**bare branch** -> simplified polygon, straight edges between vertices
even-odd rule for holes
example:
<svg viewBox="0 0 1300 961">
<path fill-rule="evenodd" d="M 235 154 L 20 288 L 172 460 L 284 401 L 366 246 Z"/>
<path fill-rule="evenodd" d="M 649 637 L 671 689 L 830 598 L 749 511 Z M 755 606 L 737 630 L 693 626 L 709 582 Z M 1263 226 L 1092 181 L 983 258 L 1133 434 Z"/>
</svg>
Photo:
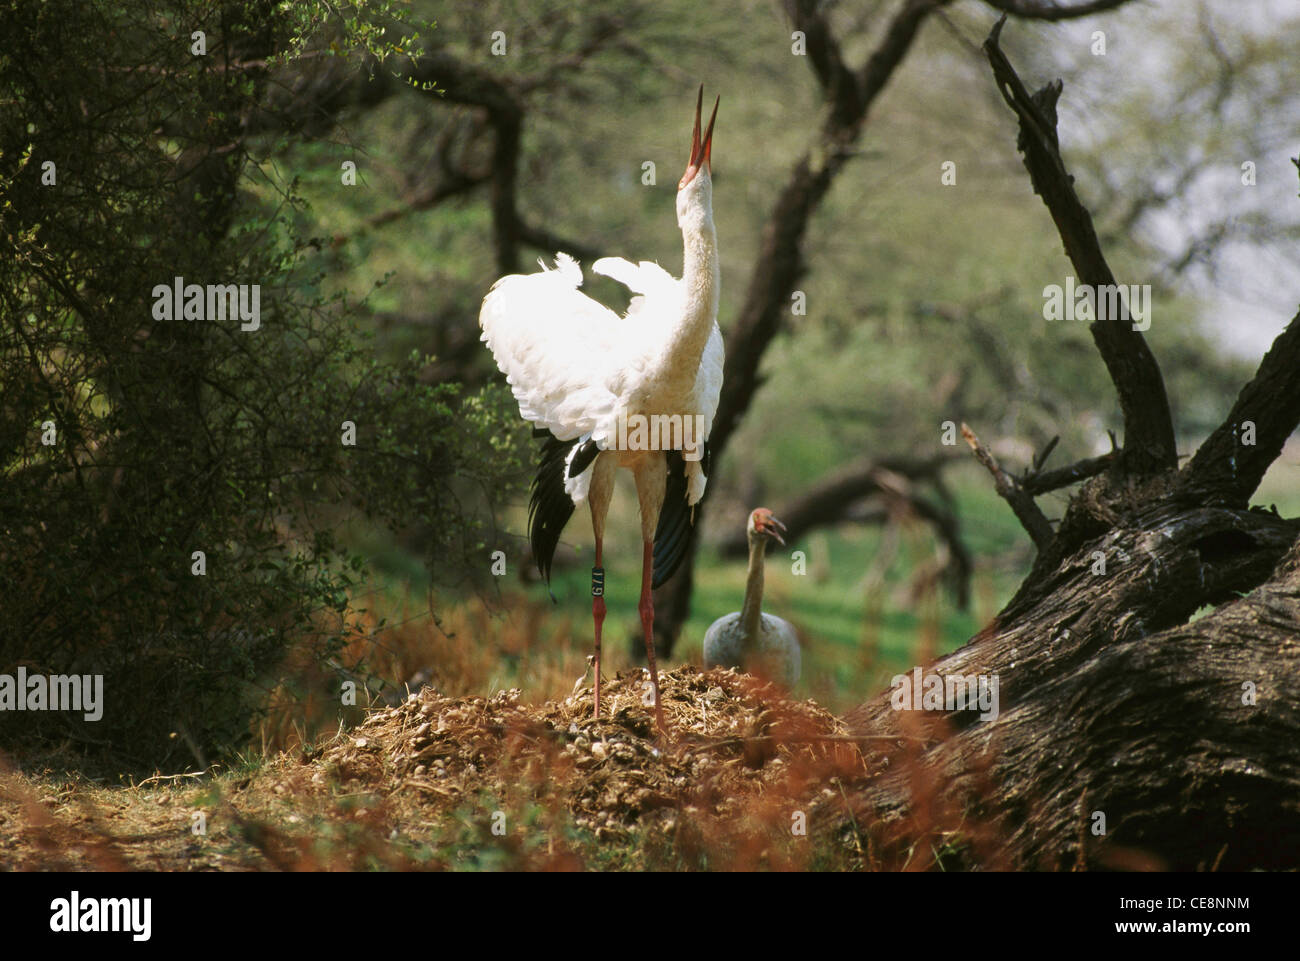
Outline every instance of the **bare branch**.
<svg viewBox="0 0 1300 961">
<path fill-rule="evenodd" d="M 945 466 L 956 459 L 948 455 L 937 455 L 928 459 L 906 458 L 862 459 L 844 466 L 782 505 L 777 513 L 786 526 L 788 539 L 794 541 L 812 530 L 842 520 L 855 503 L 869 496 L 880 494 L 908 499 L 911 484 L 933 478 Z"/>
<path fill-rule="evenodd" d="M 787 9 L 795 26 L 808 37 L 814 71 L 821 83 L 838 95 L 825 121 L 818 148 L 804 155 L 796 164 L 763 231 L 760 248 L 737 320 L 727 331 L 728 346 L 722 393 L 710 440 L 715 459 L 720 457 L 759 386 L 758 368 L 765 351 L 780 330 L 790 296 L 805 270 L 801 247 L 809 220 L 848 158 L 870 108 L 910 49 L 924 18 L 950 0 L 906 0 L 852 85 L 845 85 L 846 68 L 831 37 L 825 9 L 813 0 L 788 0 Z"/>
<path fill-rule="evenodd" d="M 1075 192 L 1072 178 L 1060 155 L 1056 127 L 1056 103 L 1063 87 L 1058 79 L 1031 96 L 997 43 L 1006 16 L 1002 17 L 983 46 L 1004 99 L 1018 116 L 1020 131 L 1017 143 L 1035 190 L 1049 209 L 1068 255 L 1082 283 L 1096 289 L 1114 287 L 1115 278 L 1099 246 L 1092 219 Z M 1101 308 L 1102 299 L 1097 297 L 1098 317 L 1089 327 L 1118 395 L 1125 423 L 1123 462 L 1127 472 L 1148 476 L 1177 468 L 1177 457 L 1171 413 L 1160 369 L 1141 333 L 1133 328 L 1126 303 L 1121 300 L 1117 317 Z"/>
<path fill-rule="evenodd" d="M 383 226 L 414 213 L 429 209 L 451 198 L 469 191 L 487 181 L 487 176 L 471 177 L 462 175 L 439 183 L 425 189 L 403 201 L 400 205 L 381 212 L 368 218 L 367 225 L 373 228 Z"/>
<path fill-rule="evenodd" d="M 552 255 L 558 251 L 564 251 L 582 261 L 591 262 L 602 256 L 596 249 L 584 243 L 556 234 L 541 227 L 524 223 L 519 223 L 519 240 L 523 243 Z"/>
<path fill-rule="evenodd" d="M 1131 1 L 1129 0 L 1085 0 L 1073 5 L 1060 3 L 1055 0 L 984 0 L 991 6 L 1017 18 L 1051 21 L 1058 21 L 1086 16 L 1114 9 Z"/>
<path fill-rule="evenodd" d="M 1059 435 L 1056 435 L 1046 444 L 1043 450 L 1034 456 L 1032 464 L 1032 471 L 1036 473 L 1040 472 L 1045 463 L 1058 444 L 1060 439 Z"/>
<path fill-rule="evenodd" d="M 838 43 L 831 32 L 828 20 L 818 12 L 816 0 L 798 0 L 789 6 L 792 22 L 805 34 L 808 59 L 827 99 L 835 106 L 836 113 L 841 122 L 849 120 L 860 111 L 858 84 L 851 70 L 844 63 Z"/>
<path fill-rule="evenodd" d="M 786 526 L 786 540 L 792 544 L 813 530 L 846 522 L 878 524 L 898 520 L 900 513 L 908 513 L 930 525 L 937 539 L 947 548 L 947 569 L 959 606 L 965 607 L 969 596 L 969 577 L 973 566 L 970 554 L 962 540 L 959 521 L 952 510 L 918 493 L 914 486 L 927 482 L 937 485 L 943 468 L 960 460 L 949 454 L 940 454 L 927 458 L 907 457 L 863 458 L 846 465 L 786 502 L 775 507 L 775 512 Z M 728 557 L 743 556 L 747 550 L 747 540 L 741 532 L 722 541 L 719 552 Z M 862 510 L 863 503 L 878 503 L 877 497 L 886 504 L 882 509 Z"/>
<path fill-rule="evenodd" d="M 963 423 L 961 427 L 961 433 L 979 461 L 993 475 L 996 491 L 1009 505 L 1038 550 L 1043 550 L 1053 539 L 1054 533 L 1050 523 L 1034 501 L 1032 496 L 1024 490 L 1016 479 L 1001 468 L 992 454 L 979 440 L 969 426 Z"/>
<path fill-rule="evenodd" d="M 1037 496 L 1072 484 L 1101 473 L 1115 462 L 1114 451 L 1100 456 L 1083 459 L 1071 465 L 1051 470 L 1032 473 L 1021 479 L 1020 485 L 1027 495 Z"/>
<path fill-rule="evenodd" d="M 519 94 L 524 95 L 539 89 L 547 89 L 559 86 L 561 77 L 581 70 L 588 60 L 605 49 L 612 47 L 640 58 L 644 58 L 644 52 L 634 45 L 623 40 L 624 24 L 620 18 L 608 14 L 598 13 L 586 19 L 586 36 L 577 50 L 548 64 L 545 70 L 537 75 L 519 78 L 514 85 Z"/>
<path fill-rule="evenodd" d="M 1300 314 L 1296 315 L 1271 346 L 1251 381 L 1243 388 L 1224 422 L 1212 432 L 1181 472 L 1178 481 L 1178 497 L 1186 503 L 1245 507 L 1266 471 L 1280 453 L 1287 439 L 1300 425 Z"/>
</svg>

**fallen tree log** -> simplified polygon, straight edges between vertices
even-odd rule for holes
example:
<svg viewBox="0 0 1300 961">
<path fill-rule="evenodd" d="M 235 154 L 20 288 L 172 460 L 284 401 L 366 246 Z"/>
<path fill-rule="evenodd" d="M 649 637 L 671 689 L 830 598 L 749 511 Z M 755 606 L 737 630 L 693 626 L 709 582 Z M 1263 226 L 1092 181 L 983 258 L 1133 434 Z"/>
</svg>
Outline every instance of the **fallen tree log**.
<svg viewBox="0 0 1300 961">
<path fill-rule="evenodd" d="M 905 704 L 888 690 L 845 716 L 854 735 L 890 739 L 865 741 L 863 775 L 815 811 L 815 824 L 852 835 L 872 866 L 920 868 L 946 866 L 1025 869 L 1162 868 L 1178 870 L 1297 869 L 1300 856 L 1300 522 L 1246 504 L 1300 419 L 1300 315 L 1279 336 L 1225 419 L 1184 467 L 1175 469 L 1167 403 L 1153 356 L 1137 333 L 1113 322 L 1092 327 L 1121 402 L 1126 436 L 1116 458 L 1077 491 L 1055 531 L 1044 530 L 1031 487 L 1013 482 L 990 457 L 982 457 L 1038 549 L 1037 562 L 1015 596 L 983 632 L 922 671 L 948 678 L 982 676 L 991 697 L 974 711 L 957 702 Z M 1061 156 L 1055 128 L 1059 80 L 1030 96 L 998 46 L 1000 22 L 984 45 L 1000 89 L 1019 119 L 1019 144 L 1035 190 L 1049 208 L 1078 276 L 1109 282 L 1111 275 Z"/>
<path fill-rule="evenodd" d="M 869 767 L 887 772 L 856 786 L 850 804 L 857 825 L 872 825 L 874 849 L 890 864 L 925 837 L 938 846 L 967 842 L 966 865 L 1043 869 L 1150 866 L 1181 870 L 1297 867 L 1300 860 L 1300 525 L 1263 511 L 1207 509 L 1184 512 L 1156 509 L 1132 526 L 1089 542 L 1053 573 L 1031 604 L 1005 613 L 969 644 L 926 670 L 929 674 L 998 677 L 997 719 L 979 721 L 976 711 L 944 712 L 922 721 L 915 712 L 894 711 L 888 691 L 845 717 L 854 734 L 917 736 L 922 740 L 868 756 Z M 824 813 L 842 824 L 843 808 L 832 801 Z M 1276 566 L 1274 576 L 1242 598 L 1236 595 L 1264 577 Z M 1188 623 L 1197 608 L 1218 602 L 1214 612 Z M 934 795 L 917 799 L 918 786 Z"/>
</svg>

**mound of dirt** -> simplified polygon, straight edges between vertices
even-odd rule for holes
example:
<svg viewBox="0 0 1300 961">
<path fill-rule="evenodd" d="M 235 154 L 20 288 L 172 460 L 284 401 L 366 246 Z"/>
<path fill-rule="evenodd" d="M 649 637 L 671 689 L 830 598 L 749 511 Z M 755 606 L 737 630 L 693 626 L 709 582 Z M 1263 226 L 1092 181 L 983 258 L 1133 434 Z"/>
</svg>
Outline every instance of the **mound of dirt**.
<svg viewBox="0 0 1300 961">
<path fill-rule="evenodd" d="M 571 822 L 603 839 L 623 836 L 634 829 L 663 831 L 741 821 L 789 834 L 792 824 L 816 801 L 836 794 L 835 779 L 863 775 L 865 763 L 842 722 L 813 702 L 790 700 L 779 687 L 733 670 L 682 668 L 661 675 L 661 699 L 669 730 L 666 737 L 655 733 L 646 672 L 626 672 L 602 683 L 602 718 L 593 721 L 590 687 L 561 702 L 529 707 L 514 689 L 490 697 L 446 697 L 427 687 L 398 706 L 376 712 L 313 759 L 312 783 L 386 794 L 417 792 L 423 805 L 446 810 L 517 801 L 567 809 Z"/>
</svg>

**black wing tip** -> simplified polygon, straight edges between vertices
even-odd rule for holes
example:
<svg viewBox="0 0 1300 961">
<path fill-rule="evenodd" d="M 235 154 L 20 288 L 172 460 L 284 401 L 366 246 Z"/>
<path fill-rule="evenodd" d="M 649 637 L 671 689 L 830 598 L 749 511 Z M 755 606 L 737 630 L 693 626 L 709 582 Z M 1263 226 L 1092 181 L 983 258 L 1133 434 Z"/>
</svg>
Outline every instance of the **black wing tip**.
<svg viewBox="0 0 1300 961">
<path fill-rule="evenodd" d="M 591 464 L 601 451 L 594 440 L 586 440 L 574 455 L 566 475 L 570 478 L 577 477 Z"/>
<path fill-rule="evenodd" d="M 670 579 L 680 567 L 690 548 L 694 533 L 693 511 L 687 500 L 688 487 L 685 472 L 685 460 L 680 451 L 668 451 L 667 456 L 667 478 L 664 502 L 656 528 L 652 566 L 651 589 L 657 589 Z"/>
<path fill-rule="evenodd" d="M 549 586 L 555 553 L 561 533 L 574 513 L 575 507 L 564 488 L 565 476 L 575 476 L 584 470 L 600 451 L 593 441 L 584 442 L 566 472 L 566 460 L 579 440 L 561 441 L 548 430 L 534 427 L 534 436 L 544 437 L 537 473 L 532 483 L 529 511 L 529 539 L 539 571 Z M 685 471 L 686 461 L 680 451 L 668 451 L 665 497 L 656 529 L 652 563 L 652 589 L 658 589 L 677 572 L 692 546 L 694 532 L 694 513 L 687 501 L 688 486 Z M 711 453 L 706 442 L 702 467 L 707 472 Z"/>
<path fill-rule="evenodd" d="M 534 436 L 546 436 L 539 460 L 538 470 L 532 482 L 528 518 L 530 543 L 539 572 L 549 586 L 554 556 L 561 533 L 574 512 L 575 506 L 564 488 L 565 462 L 569 452 L 578 441 L 560 441 L 549 431 L 534 427 Z"/>
</svg>

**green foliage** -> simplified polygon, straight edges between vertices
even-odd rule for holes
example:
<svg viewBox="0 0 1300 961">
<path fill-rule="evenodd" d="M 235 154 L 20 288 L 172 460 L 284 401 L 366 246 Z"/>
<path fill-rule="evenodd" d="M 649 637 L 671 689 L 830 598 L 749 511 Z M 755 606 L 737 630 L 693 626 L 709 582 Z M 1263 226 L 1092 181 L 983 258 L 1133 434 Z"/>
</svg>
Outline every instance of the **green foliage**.
<svg viewBox="0 0 1300 961">
<path fill-rule="evenodd" d="M 0 86 L 10 101 L 0 118 L 0 305 L 0 473 L 0 581 L 6 588 L 0 635 L 0 673 L 104 674 L 104 714 L 98 723 L 64 711 L 10 716 L 0 734 L 7 744 L 64 738 L 141 767 L 205 762 L 243 739 L 291 639 L 309 638 L 318 657 L 334 652 L 344 640 L 343 613 L 365 566 L 337 536 L 341 525 L 358 511 L 393 530 L 423 532 L 434 573 L 458 572 L 515 467 L 499 388 L 466 395 L 457 384 L 429 382 L 427 358 L 381 364 L 361 327 L 365 306 L 341 290 L 326 293 L 323 246 L 295 226 L 310 211 L 240 132 L 267 81 L 267 63 L 328 46 L 382 56 L 384 4 L 361 20 L 337 17 L 326 4 L 43 4 L 5 3 L 6 45 L 0 56 Z M 255 330 L 238 317 L 155 321 L 156 288 L 178 277 L 188 284 L 259 284 L 261 317 Z M 206 31 L 206 56 L 190 52 L 194 30 Z M 355 424 L 356 444 L 345 445 L 345 421 Z"/>
</svg>

